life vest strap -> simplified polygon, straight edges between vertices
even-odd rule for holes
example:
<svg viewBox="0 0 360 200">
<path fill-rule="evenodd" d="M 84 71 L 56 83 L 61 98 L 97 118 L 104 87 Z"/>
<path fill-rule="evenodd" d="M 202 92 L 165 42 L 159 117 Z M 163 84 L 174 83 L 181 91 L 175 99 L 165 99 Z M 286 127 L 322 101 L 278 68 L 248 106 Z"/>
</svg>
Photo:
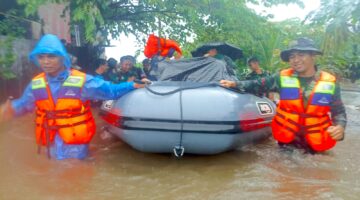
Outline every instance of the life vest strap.
<svg viewBox="0 0 360 200">
<path fill-rule="evenodd" d="M 298 134 L 298 131 L 296 131 L 293 129 L 289 127 L 282 127 L 289 131 L 294 132 L 292 133 Z M 284 125 L 276 119 L 274 119 L 275 123 L 276 123 L 281 126 Z"/>
<path fill-rule="evenodd" d="M 57 131 L 58 130 L 62 128 L 64 128 L 76 126 L 78 125 L 87 123 L 93 119 L 94 118 L 91 118 L 84 120 L 76 123 L 63 125 L 51 125 L 45 126 L 41 124 L 37 123 L 36 125 L 41 126 L 43 126 L 44 129 L 53 130 Z"/>
<path fill-rule="evenodd" d="M 85 102 L 83 105 L 83 107 L 74 109 L 70 109 L 56 110 L 54 111 L 42 109 L 38 109 L 39 112 L 52 112 L 56 114 L 60 113 L 60 114 L 64 113 L 73 112 L 80 112 L 84 107 L 85 109 L 85 111 L 90 110 L 90 104 L 89 102 Z"/>
<path fill-rule="evenodd" d="M 76 117 L 82 115 L 86 113 L 91 112 L 90 105 L 89 101 L 86 101 L 83 105 L 83 107 L 74 109 L 53 110 L 50 110 L 38 109 L 36 113 L 37 116 L 42 116 L 44 112 L 46 117 L 48 119 L 60 119 Z M 59 114 L 68 114 L 70 113 L 70 116 L 65 116 L 67 115 L 62 116 L 62 115 L 59 116 Z M 71 113 L 76 113 L 75 115 Z M 84 112 L 81 112 L 82 111 Z"/>
<path fill-rule="evenodd" d="M 69 109 L 59 110 L 53 111 L 49 110 L 39 109 L 40 112 L 47 112 L 57 114 L 61 114 L 71 112 L 79 112 L 83 109 L 82 108 L 79 108 L 75 109 Z"/>
<path fill-rule="evenodd" d="M 286 116 L 280 113 L 277 113 L 277 116 L 284 119 L 285 120 L 291 124 L 300 128 L 301 128 L 301 125 L 294 121 L 294 120 L 286 118 Z"/>
<path fill-rule="evenodd" d="M 321 115 L 316 115 L 304 113 L 300 113 L 295 111 L 288 111 L 283 108 L 280 107 L 278 108 L 285 112 L 292 114 L 294 114 L 298 115 L 302 118 L 310 118 L 317 117 L 315 118 L 323 117 L 327 116 L 327 114 Z"/>
<path fill-rule="evenodd" d="M 306 126 L 307 128 L 308 129 L 309 129 L 321 126 L 331 122 L 331 121 L 332 120 L 328 119 L 322 122 L 311 125 Z"/>
<path fill-rule="evenodd" d="M 67 119 L 77 117 L 85 114 L 91 112 L 90 109 L 85 109 L 83 113 L 72 114 L 67 116 L 65 115 L 63 116 L 55 115 L 59 112 L 53 111 L 46 111 L 45 113 L 46 119 L 50 119 L 54 120 L 59 119 Z M 41 114 L 37 114 L 37 116 L 42 116 Z"/>
<path fill-rule="evenodd" d="M 298 127 L 301 133 L 301 131 L 308 133 L 313 132 L 315 132 L 308 129 L 310 129 L 324 125 L 331 122 L 330 119 L 328 119 L 322 122 L 310 125 L 305 125 L 307 126 L 299 124 L 291 119 L 286 119 L 286 118 L 283 114 L 279 113 L 277 113 L 277 116 L 282 118 L 291 124 Z M 275 121 L 279 123 L 281 126 L 281 122 L 279 122 L 276 118 Z M 316 130 L 316 132 L 320 132 L 318 131 Z M 295 133 L 297 132 L 292 131 Z"/>
</svg>

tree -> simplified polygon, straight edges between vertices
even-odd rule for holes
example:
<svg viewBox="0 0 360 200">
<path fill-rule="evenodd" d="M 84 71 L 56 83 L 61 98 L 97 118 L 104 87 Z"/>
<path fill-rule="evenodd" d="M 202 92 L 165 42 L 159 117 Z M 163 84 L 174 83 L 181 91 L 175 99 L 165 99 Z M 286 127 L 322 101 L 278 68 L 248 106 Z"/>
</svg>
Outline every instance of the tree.
<svg viewBox="0 0 360 200">
<path fill-rule="evenodd" d="M 6 80 L 15 78 L 17 76 L 12 72 L 11 67 L 13 63 L 14 63 L 16 59 L 16 55 L 14 53 L 13 47 L 13 43 L 15 39 L 13 36 L 7 36 L 9 37 L 4 37 L 0 38 L 0 47 L 1 45 L 0 54 L 0 79 Z"/>
<path fill-rule="evenodd" d="M 158 33 L 164 37 L 170 37 L 178 41 L 183 44 L 185 55 L 189 55 L 189 52 L 201 44 L 212 41 L 225 41 L 241 47 L 243 49 L 246 56 L 257 55 L 263 62 L 264 66 L 269 69 L 274 69 L 273 66 L 278 67 L 282 65 L 278 55 L 279 51 L 278 47 L 283 43 L 283 39 L 286 34 L 275 24 L 268 21 L 271 16 L 261 16 L 247 6 L 247 4 L 261 4 L 268 7 L 275 5 L 295 3 L 303 7 L 301 0 L 195 0 L 141 0 L 137 1 L 133 0 L 116 0 L 118 1 L 101 0 L 16 0 L 26 7 L 26 13 L 31 14 L 35 13 L 38 7 L 45 3 L 57 2 L 68 3 L 67 9 L 70 9 L 71 17 L 71 24 L 82 24 L 85 30 L 85 36 L 88 41 L 93 42 L 96 37 L 96 33 L 100 31 L 107 38 L 110 36 L 115 39 L 122 33 L 136 35 L 139 40 L 144 39 L 150 33 Z M 244 66 L 245 59 L 238 61 L 239 66 Z"/>
<path fill-rule="evenodd" d="M 189 20 L 193 20 L 196 13 L 193 9 L 187 10 L 198 2 L 170 0 L 166 1 L 160 0 L 141 0 L 137 1 L 129 0 L 120 0 L 116 1 L 102 0 L 16 0 L 21 4 L 25 6 L 26 15 L 34 15 L 37 11 L 38 7 L 47 3 L 63 3 L 68 5 L 66 9 L 69 9 L 71 14 L 71 25 L 79 24 L 83 26 L 84 30 L 84 35 L 87 41 L 91 42 L 95 42 L 96 34 L 100 31 L 107 39 L 109 35 L 116 39 L 122 33 L 127 34 L 133 34 L 137 36 L 146 35 L 153 32 L 158 31 L 159 27 L 163 27 L 168 32 L 175 36 L 178 39 L 182 39 L 190 35 L 187 31 L 191 28 L 185 23 Z M 199 17 L 197 20 L 201 20 Z"/>
<path fill-rule="evenodd" d="M 23 7 L 17 8 L 18 6 L 16 2 L 8 1 L 3 1 L 2 7 L 0 9 L 0 69 L 0 80 L 7 80 L 15 78 L 16 74 L 12 70 L 11 68 L 17 57 L 16 52 L 14 49 L 13 44 L 16 38 L 23 38 L 26 34 L 26 30 L 24 27 L 28 26 L 31 20 L 24 17 Z M 16 24 L 16 26 L 13 25 Z"/>
<path fill-rule="evenodd" d="M 200 44 L 212 41 L 226 41 L 242 48 L 244 51 L 245 58 L 254 55 L 260 59 L 261 65 L 271 71 L 274 71 L 278 68 L 284 65 L 279 58 L 280 51 L 279 49 L 286 35 L 286 32 L 282 30 L 283 28 L 276 25 L 276 23 L 269 22 L 270 16 L 261 16 L 247 6 L 246 2 L 249 2 L 257 4 L 262 3 L 265 5 L 270 6 L 282 3 L 287 4 L 295 1 L 214 1 L 210 1 L 213 3 L 208 6 L 209 21 L 211 20 L 210 24 L 204 28 L 200 26 L 194 30 L 197 36 L 194 45 L 200 45 Z M 247 60 L 243 59 L 238 62 L 239 71 L 243 71 L 247 69 L 245 62 Z M 302 5 L 298 0 L 295 3 Z M 216 5 L 215 2 L 219 2 Z"/>
<path fill-rule="evenodd" d="M 99 30 L 106 36 L 111 36 L 116 39 L 122 33 L 129 34 L 133 34 L 137 36 L 146 35 L 150 33 L 157 32 L 161 29 L 163 29 L 159 32 L 171 34 L 174 39 L 178 39 L 183 41 L 194 33 L 196 28 L 213 25 L 220 13 L 228 14 L 227 10 L 221 8 L 232 9 L 231 13 L 235 12 L 250 10 L 244 5 L 248 2 L 257 4 L 262 3 L 268 6 L 284 3 L 297 2 L 302 2 L 298 0 L 294 1 L 286 0 L 229 0 L 199 0 L 195 1 L 189 0 L 132 0 L 42 0 L 17 0 L 18 3 L 25 6 L 25 11 L 27 15 L 31 15 L 35 14 L 39 6 L 48 3 L 63 3 L 67 4 L 71 14 L 71 24 L 82 24 L 85 30 L 85 36 L 87 40 L 93 42 L 95 38 L 96 34 Z M 242 8 L 237 11 L 231 7 Z"/>
<path fill-rule="evenodd" d="M 360 0 L 322 0 L 321 5 L 319 9 L 314 11 L 308 15 L 306 21 L 307 21 L 314 25 L 322 25 L 326 27 L 326 32 L 324 44 L 324 50 L 336 52 L 339 47 L 346 43 L 349 40 L 355 39 L 355 38 L 359 39 L 360 27 Z"/>
<path fill-rule="evenodd" d="M 360 36 L 360 0 L 322 0 L 320 8 L 308 15 L 304 23 L 309 23 L 313 26 L 322 26 L 324 30 L 322 37 L 322 48 L 324 51 L 324 58 L 329 61 L 327 64 L 342 69 L 342 71 L 349 71 L 349 67 L 360 66 L 360 54 L 359 50 Z M 355 71 L 347 74 L 352 74 L 357 73 L 360 77 L 360 72 L 355 72 Z"/>
</svg>

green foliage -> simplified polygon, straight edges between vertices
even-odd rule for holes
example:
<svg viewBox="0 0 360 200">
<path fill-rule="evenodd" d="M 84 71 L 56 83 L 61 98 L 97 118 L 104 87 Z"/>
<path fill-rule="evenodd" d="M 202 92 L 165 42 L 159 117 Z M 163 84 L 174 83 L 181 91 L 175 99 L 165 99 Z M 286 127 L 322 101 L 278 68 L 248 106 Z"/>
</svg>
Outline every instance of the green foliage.
<svg viewBox="0 0 360 200">
<path fill-rule="evenodd" d="M 322 47 L 324 50 L 325 55 L 337 58 L 341 60 L 347 59 L 352 61 L 359 62 L 359 60 L 360 52 L 354 51 L 354 44 L 359 47 L 360 39 L 360 0 L 321 0 L 321 8 L 309 14 L 306 21 L 312 25 L 316 25 L 324 27 L 325 31 L 322 37 Z"/>
<path fill-rule="evenodd" d="M 304 23 L 297 19 L 292 19 L 277 23 L 268 22 L 269 16 L 262 17 L 246 7 L 241 1 L 219 1 L 211 1 L 212 3 L 217 2 L 219 3 L 212 6 L 211 16 L 212 26 L 202 27 L 195 31 L 198 36 L 190 48 L 190 50 L 201 44 L 212 41 L 227 41 L 242 48 L 246 57 L 254 55 L 260 59 L 260 65 L 270 71 L 274 71 L 288 66 L 288 64 L 281 61 L 280 56 L 281 50 L 286 49 L 290 41 L 300 37 L 308 37 L 313 39 L 316 43 L 324 52 L 324 56 L 318 59 L 320 65 L 329 68 L 345 69 L 354 62 L 359 63 L 360 55 L 360 51 L 355 49 L 359 49 L 358 44 L 360 44 L 359 35 L 359 17 L 360 13 L 359 8 L 359 0 L 353 1 L 344 1 L 337 3 L 341 0 L 335 1 L 322 1 L 322 6 L 319 12 L 323 13 L 321 20 L 316 21 L 315 17 L 310 20 L 310 16 Z M 240 71 L 246 70 L 245 59 L 237 62 Z M 333 15 L 327 15 L 329 5 L 340 9 L 332 11 Z M 334 22 L 340 21 L 347 22 L 347 26 L 342 23 L 343 26 L 336 26 L 331 24 Z M 268 6 L 267 1 L 246 1 L 256 4 L 262 4 Z M 272 3 L 282 3 L 287 4 L 294 1 L 272 1 Z M 301 2 L 296 2 L 301 6 Z M 336 17 L 340 19 L 334 20 L 333 21 Z"/>
<path fill-rule="evenodd" d="M 309 21 L 313 24 L 317 24 L 326 25 L 326 33 L 332 33 L 334 36 L 328 39 L 333 42 L 337 45 L 341 43 L 346 41 L 349 37 L 352 37 L 360 32 L 360 0 L 322 0 L 321 3 L 320 9 L 314 11 L 307 16 L 307 21 Z"/>
<path fill-rule="evenodd" d="M 247 1 L 253 4 L 259 5 L 260 4 L 264 5 L 266 7 L 270 7 L 276 5 L 283 4 L 287 5 L 292 4 L 296 4 L 300 6 L 302 8 L 304 8 L 304 5 L 302 1 L 300 0 L 291 0 L 293 1 L 285 0 L 249 0 Z"/>
<path fill-rule="evenodd" d="M 290 41 L 302 36 L 311 37 L 324 52 L 324 56 L 319 58 L 319 63 L 324 66 L 333 66 L 341 70 L 347 68 L 349 64 L 359 62 L 359 50 L 360 39 L 359 35 L 360 25 L 360 0 L 322 0 L 320 8 L 309 15 L 304 22 L 294 19 L 284 21 L 279 23 L 269 22 L 270 16 L 263 16 L 246 6 L 250 4 L 262 5 L 266 7 L 282 4 L 296 4 L 304 8 L 302 0 L 181 0 L 143 0 L 139 1 L 133 0 L 16 0 L 19 4 L 24 5 L 26 14 L 31 15 L 35 14 L 39 6 L 48 3 L 66 3 L 67 9 L 71 12 L 71 25 L 80 25 L 84 31 L 84 36 L 87 41 L 94 42 L 98 40 L 99 33 L 106 38 L 118 38 L 122 32 L 126 35 L 133 34 L 141 41 L 145 42 L 146 37 L 151 33 L 180 41 L 185 56 L 190 56 L 190 52 L 200 45 L 211 41 L 224 41 L 243 48 L 245 58 L 237 61 L 239 72 L 247 69 L 246 58 L 255 55 L 260 59 L 261 66 L 270 71 L 275 71 L 281 68 L 287 67 L 287 63 L 282 62 L 280 58 L 281 50 L 286 49 Z"/>
<path fill-rule="evenodd" d="M 11 79 L 16 78 L 15 72 L 12 72 L 11 68 L 17 57 L 15 52 L 13 48 L 13 44 L 16 38 L 19 38 L 24 36 L 26 32 L 25 28 L 22 26 L 24 21 L 22 11 L 18 9 L 12 9 L 0 14 L 5 17 L 0 21 L 0 35 L 5 36 L 0 38 L 0 79 Z"/>
<path fill-rule="evenodd" d="M 14 25 L 19 23 L 19 20 L 16 18 L 10 16 L 17 16 L 19 15 L 19 11 L 15 10 L 10 10 L 5 13 L 6 14 L 4 19 L 2 20 L 0 20 L 0 35 L 9 35 L 18 37 L 22 37 L 26 32 L 26 30 L 21 26 L 16 26 Z"/>
<path fill-rule="evenodd" d="M 198 34 L 197 30 L 221 25 L 221 23 L 227 20 L 226 24 L 237 24 L 237 27 L 245 23 L 237 23 L 240 21 L 244 21 L 248 19 L 247 14 L 254 16 L 254 12 L 250 11 L 246 6 L 246 2 L 251 2 L 257 4 L 261 3 L 267 6 L 282 4 L 296 3 L 302 5 L 300 0 L 293 1 L 287 0 L 248 0 L 250 1 L 240 0 L 185 0 L 181 1 L 175 0 L 144 0 L 140 1 L 126 0 L 115 1 L 103 0 L 16 0 L 18 3 L 25 6 L 25 11 L 27 15 L 35 14 L 39 6 L 48 3 L 66 3 L 71 14 L 72 24 L 80 24 L 84 26 L 85 37 L 87 41 L 94 42 L 98 31 L 102 32 L 106 38 L 109 36 L 116 38 L 122 33 L 135 35 L 142 39 L 144 36 L 155 32 L 163 36 L 185 42 L 191 35 Z M 241 16 L 246 18 L 238 18 L 238 13 L 242 13 Z"/>
<path fill-rule="evenodd" d="M 285 65 L 285 63 L 281 62 L 279 56 L 283 41 L 286 36 L 286 31 L 283 31 L 282 27 L 279 27 L 275 24 L 268 21 L 269 17 L 267 16 L 260 16 L 253 10 L 247 7 L 246 3 L 249 2 L 256 4 L 262 3 L 268 6 L 281 3 L 289 4 L 295 1 L 246 1 L 236 0 L 232 1 L 220 0 L 216 1 L 213 1 L 208 5 L 209 9 L 208 13 L 210 22 L 208 26 L 198 26 L 194 31 L 197 36 L 193 46 L 189 47 L 193 49 L 196 46 L 213 41 L 225 41 L 240 47 L 243 49 L 245 58 L 237 61 L 238 71 L 242 72 L 247 69 L 246 62 L 246 57 L 255 56 L 259 58 L 261 66 L 270 71 L 275 71 L 279 68 Z"/>
<path fill-rule="evenodd" d="M 82 26 L 84 30 L 84 35 L 87 41 L 94 43 L 98 30 L 106 37 L 118 38 L 122 32 L 126 35 L 133 34 L 139 37 L 155 32 L 170 33 L 176 39 L 183 39 L 189 35 L 191 29 L 186 22 L 196 19 L 198 20 L 199 16 L 195 10 L 191 6 L 194 2 L 189 0 L 185 0 L 180 3 L 176 0 L 170 0 L 166 1 L 160 0 L 145 0 L 141 1 L 123 0 L 119 1 L 99 0 L 17 0 L 18 3 L 25 6 L 25 11 L 27 15 L 31 15 L 35 14 L 39 6 L 48 3 L 53 3 L 58 2 L 67 4 L 71 14 L 71 25 L 78 24 Z"/>
<path fill-rule="evenodd" d="M 29 16 L 35 14 L 40 6 L 46 3 L 54 3 L 59 2 L 63 2 L 65 1 L 49 0 L 17 0 L 17 3 L 20 5 L 25 5 L 25 7 L 24 11 L 26 16 Z"/>
<path fill-rule="evenodd" d="M 325 55 L 319 59 L 323 69 L 327 70 L 334 73 L 339 76 L 351 77 L 354 78 L 353 74 L 358 72 L 351 72 L 351 66 L 360 66 L 360 50 L 359 52 L 360 44 L 360 0 L 322 0 L 320 8 L 309 14 L 304 22 L 309 24 L 313 27 L 321 27 L 323 30 L 317 33 L 317 40 L 321 43 L 321 47 Z"/>
<path fill-rule="evenodd" d="M 0 53 L 0 78 L 3 79 L 9 79 L 16 78 L 16 75 L 12 72 L 11 67 L 14 62 L 15 62 L 16 58 L 16 56 L 13 49 L 13 43 L 15 39 L 15 37 L 9 36 L 7 37 L 2 38 L 4 39 L 0 39 L 0 48 L 1 46 Z"/>
</svg>

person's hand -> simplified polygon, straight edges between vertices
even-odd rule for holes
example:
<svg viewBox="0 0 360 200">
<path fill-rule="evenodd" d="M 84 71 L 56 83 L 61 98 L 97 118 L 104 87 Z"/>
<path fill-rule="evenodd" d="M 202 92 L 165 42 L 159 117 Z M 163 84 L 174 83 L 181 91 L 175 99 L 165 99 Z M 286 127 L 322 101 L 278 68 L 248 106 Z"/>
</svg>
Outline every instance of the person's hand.
<svg viewBox="0 0 360 200">
<path fill-rule="evenodd" d="M 223 80 L 221 80 L 220 83 L 221 86 L 229 88 L 235 88 L 237 86 L 235 81 Z"/>
<path fill-rule="evenodd" d="M 344 137 L 344 127 L 340 125 L 335 125 L 337 126 L 331 126 L 327 128 L 327 132 L 330 134 L 331 138 L 338 141 L 343 139 Z"/>
<path fill-rule="evenodd" d="M 133 87 L 137 89 L 140 88 L 144 88 L 145 86 L 145 84 L 134 82 L 133 86 L 135 86 Z"/>
<path fill-rule="evenodd" d="M 10 119 L 14 116 L 14 112 L 11 106 L 11 101 L 9 98 L 6 102 L 1 105 L 0 106 L 0 123 L 4 121 L 6 121 Z"/>
<path fill-rule="evenodd" d="M 146 84 L 151 84 L 151 81 L 150 80 L 146 78 L 142 78 L 141 81 L 142 82 L 144 82 Z"/>
</svg>

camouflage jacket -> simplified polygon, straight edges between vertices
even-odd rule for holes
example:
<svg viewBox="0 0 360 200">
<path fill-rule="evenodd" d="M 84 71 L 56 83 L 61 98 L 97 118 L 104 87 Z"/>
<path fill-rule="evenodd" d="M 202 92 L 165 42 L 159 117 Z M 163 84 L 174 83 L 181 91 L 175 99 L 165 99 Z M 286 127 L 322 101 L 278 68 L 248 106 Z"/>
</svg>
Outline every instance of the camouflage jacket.
<svg viewBox="0 0 360 200">
<path fill-rule="evenodd" d="M 245 80 L 254 80 L 260 78 L 266 77 L 271 75 L 268 71 L 262 70 L 262 73 L 261 74 L 257 74 L 257 73 L 253 71 L 249 73 L 245 76 Z"/>
</svg>

